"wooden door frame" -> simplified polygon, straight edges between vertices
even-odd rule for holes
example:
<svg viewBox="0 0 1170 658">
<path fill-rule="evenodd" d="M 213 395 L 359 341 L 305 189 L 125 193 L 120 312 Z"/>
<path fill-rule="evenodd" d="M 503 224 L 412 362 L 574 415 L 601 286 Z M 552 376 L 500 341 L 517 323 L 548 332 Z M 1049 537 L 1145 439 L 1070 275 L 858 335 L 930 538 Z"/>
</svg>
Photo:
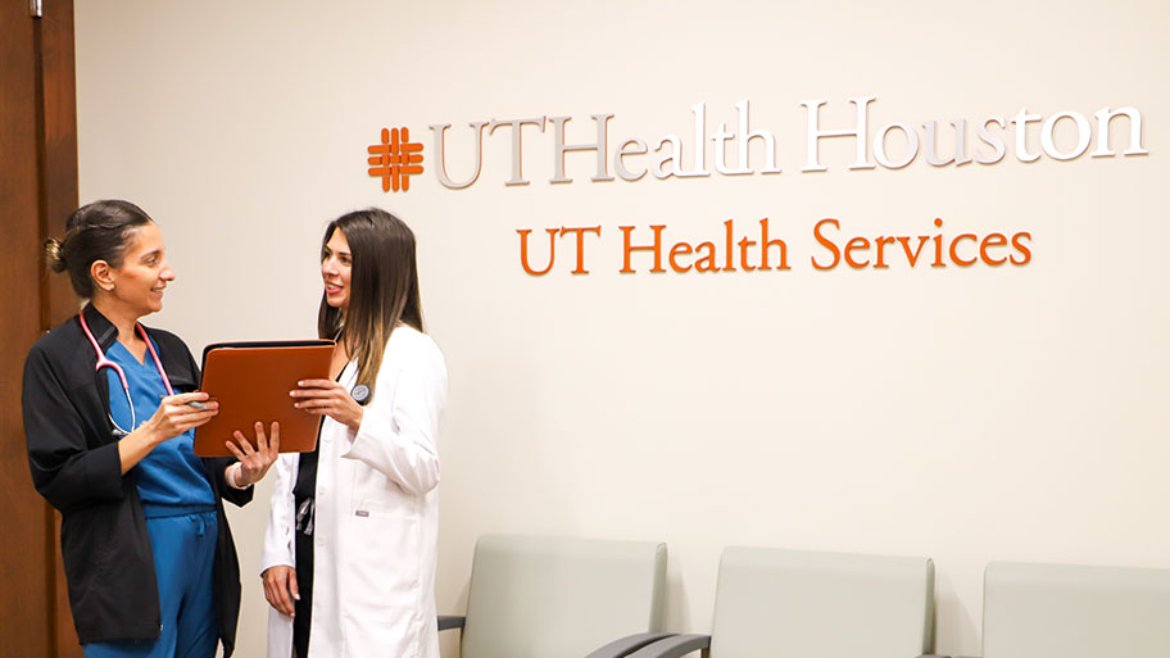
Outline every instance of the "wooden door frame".
<svg viewBox="0 0 1170 658">
<path fill-rule="evenodd" d="M 63 233 L 64 220 L 78 205 L 78 157 L 74 10 L 74 0 L 49 0 L 44 3 L 41 17 L 35 19 L 34 33 L 36 43 L 39 110 L 38 150 L 39 208 L 38 223 L 42 240 Z M 73 623 L 65 581 L 60 546 L 60 515 L 46 504 L 47 525 L 52 535 L 50 542 L 54 600 L 51 628 L 54 653 L 59 658 L 81 658 L 82 652 Z M 50 277 L 49 269 L 42 264 L 40 269 L 41 327 L 44 332 L 76 313 L 78 300 L 63 276 Z"/>
<path fill-rule="evenodd" d="M 20 298 L 6 310 L 22 314 L 8 325 L 16 335 L 7 335 L 9 355 L 4 366 L 6 413 L 12 414 L 4 424 L 5 458 L 0 476 L 7 479 L 24 510 L 17 518 L 24 527 L 9 535 L 5 551 L 15 563 L 4 566 L 12 573 L 24 568 L 35 583 L 43 573 L 43 592 L 10 592 L 11 604 L 36 606 L 22 611 L 20 627 L 5 628 L 0 654 L 35 647 L 33 651 L 63 658 L 81 657 L 82 653 L 71 617 L 60 555 L 59 516 L 31 487 L 19 415 L 20 366 L 25 353 L 40 334 L 77 312 L 78 301 L 64 276 L 51 277 L 36 249 L 49 235 L 61 236 L 65 217 L 78 205 L 78 181 L 74 20 L 74 0 L 45 0 L 39 3 L 41 16 L 33 16 L 34 3 L 24 0 L 6 0 L 0 32 L 7 43 L 0 48 L 5 60 L 6 99 L 0 102 L 0 141 L 13 148 L 5 157 L 22 159 L 4 170 L 15 175 L 8 182 L 7 199 L 0 200 L 10 237 L 9 248 L 19 251 L 10 258 L 15 280 L 8 282 L 10 294 Z"/>
</svg>

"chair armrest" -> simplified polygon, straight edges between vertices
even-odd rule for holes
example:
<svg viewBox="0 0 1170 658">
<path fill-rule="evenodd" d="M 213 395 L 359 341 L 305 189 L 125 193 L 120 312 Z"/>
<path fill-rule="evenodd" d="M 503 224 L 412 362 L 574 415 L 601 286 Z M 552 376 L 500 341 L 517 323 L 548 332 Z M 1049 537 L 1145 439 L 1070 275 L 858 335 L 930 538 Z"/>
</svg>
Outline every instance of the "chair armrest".
<svg viewBox="0 0 1170 658">
<path fill-rule="evenodd" d="M 455 628 L 462 629 L 465 624 L 465 616 L 443 615 L 439 615 L 437 619 L 438 630 L 442 631 Z"/>
<path fill-rule="evenodd" d="M 609 643 L 588 654 L 587 658 L 622 658 L 634 651 L 659 640 L 676 635 L 672 633 L 651 633 L 647 632 L 630 635 Z"/>
<path fill-rule="evenodd" d="M 671 636 L 646 646 L 627 656 L 627 658 L 680 658 L 692 652 L 710 648 L 711 635 L 681 634 Z"/>
</svg>

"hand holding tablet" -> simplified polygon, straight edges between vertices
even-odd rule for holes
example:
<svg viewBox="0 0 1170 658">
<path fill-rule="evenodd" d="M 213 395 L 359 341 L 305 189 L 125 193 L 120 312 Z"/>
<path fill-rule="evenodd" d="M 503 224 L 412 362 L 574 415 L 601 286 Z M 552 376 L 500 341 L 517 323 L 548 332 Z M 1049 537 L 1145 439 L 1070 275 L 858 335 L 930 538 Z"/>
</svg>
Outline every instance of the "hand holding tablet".
<svg viewBox="0 0 1170 658">
<path fill-rule="evenodd" d="M 280 423 L 280 452 L 307 452 L 315 449 L 319 418 L 295 408 L 289 394 L 301 380 L 327 378 L 334 342 L 329 340 L 242 342 L 211 344 L 204 350 L 202 390 L 219 403 L 219 414 L 195 431 L 194 452 L 201 457 L 227 457 L 233 454 L 224 443 L 229 441 L 242 449 L 236 431 L 249 434 L 256 423 Z"/>
</svg>

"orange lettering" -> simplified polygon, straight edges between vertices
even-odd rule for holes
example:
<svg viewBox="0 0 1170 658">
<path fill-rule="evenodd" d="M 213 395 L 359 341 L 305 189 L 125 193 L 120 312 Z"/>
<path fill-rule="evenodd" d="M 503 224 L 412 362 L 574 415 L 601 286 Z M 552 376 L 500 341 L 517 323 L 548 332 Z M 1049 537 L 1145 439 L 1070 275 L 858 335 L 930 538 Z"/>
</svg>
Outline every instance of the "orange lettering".
<svg viewBox="0 0 1170 658">
<path fill-rule="evenodd" d="M 910 238 L 906 236 L 896 238 L 901 245 L 906 254 L 910 267 L 914 267 L 925 245 L 929 238 L 926 236 L 918 236 L 918 248 L 912 252 L 909 245 Z"/>
<path fill-rule="evenodd" d="M 988 252 L 989 248 L 996 247 L 1006 246 L 1007 242 L 1006 236 L 1000 233 L 993 233 L 986 236 L 982 242 L 980 248 L 980 255 L 983 261 L 989 265 L 994 266 L 1002 265 L 1007 260 L 1006 257 L 996 259 L 991 257 Z"/>
<path fill-rule="evenodd" d="M 623 244 L 624 264 L 621 273 L 635 273 L 630 264 L 632 251 L 654 251 L 654 266 L 650 271 L 656 273 L 665 272 L 661 265 L 661 234 L 666 225 L 652 225 L 650 228 L 654 231 L 654 243 L 649 246 L 631 246 L 630 236 L 635 227 L 631 226 L 623 226 L 619 227 L 623 234 Z"/>
<path fill-rule="evenodd" d="M 1030 232 L 1021 232 L 1013 235 L 1012 244 L 1022 255 L 1022 259 L 1017 261 L 1013 255 L 1010 261 L 1015 265 L 1025 265 L 1029 263 L 1032 257 L 1032 253 L 1028 246 L 1023 243 L 1024 238 L 1030 243 L 1032 237 Z"/>
<path fill-rule="evenodd" d="M 965 267 L 970 266 L 977 262 L 978 258 L 972 258 L 968 260 L 961 259 L 958 255 L 957 250 L 957 246 L 961 240 L 969 240 L 975 242 L 977 241 L 977 236 L 973 234 L 961 234 L 952 241 L 949 249 L 949 253 L 952 261 L 960 266 Z"/>
<path fill-rule="evenodd" d="M 772 269 L 769 267 L 768 252 L 769 248 L 776 246 L 780 251 L 780 264 L 774 269 L 781 270 L 789 270 L 790 267 L 787 262 L 787 244 L 781 239 L 769 239 L 769 218 L 764 218 L 760 220 L 761 234 L 761 263 L 759 269 Z M 824 220 L 827 221 L 832 221 L 836 224 L 836 220 Z"/>
<path fill-rule="evenodd" d="M 821 265 L 814 256 L 810 258 L 813 267 L 818 270 L 827 270 L 836 267 L 840 260 L 840 252 L 836 245 L 830 240 L 824 237 L 821 232 L 822 225 L 829 223 L 835 228 L 839 228 L 840 224 L 838 220 L 830 218 L 826 218 L 817 223 L 814 228 L 814 235 L 817 242 L 831 251 L 833 255 L 833 261 L 828 265 Z"/>
<path fill-rule="evenodd" d="M 748 264 L 748 248 L 757 243 L 745 237 L 738 242 L 740 250 L 740 266 L 745 271 L 754 271 L 756 267 Z"/>
<path fill-rule="evenodd" d="M 725 230 L 725 243 L 726 247 L 725 264 L 724 271 L 735 271 L 733 260 L 733 251 L 734 239 L 733 235 L 734 225 L 734 221 L 730 219 L 724 222 Z"/>
<path fill-rule="evenodd" d="M 551 269 L 555 262 L 555 257 L 556 247 L 555 243 L 556 237 L 560 230 L 555 228 L 545 229 L 549 236 L 550 252 L 548 264 L 543 270 L 537 271 L 531 268 L 528 261 L 528 235 L 533 231 L 530 229 L 523 229 L 516 231 L 520 234 L 521 240 L 520 252 L 523 269 L 530 275 L 539 276 L 547 274 Z"/>
<path fill-rule="evenodd" d="M 932 239 L 935 243 L 935 248 L 936 256 L 934 262 L 932 263 L 932 267 L 945 267 L 945 264 L 942 259 L 942 234 L 932 237 Z M 940 218 L 936 218 L 934 221 L 935 226 L 941 229 L 943 222 Z"/>
<path fill-rule="evenodd" d="M 692 248 L 690 244 L 685 242 L 681 242 L 674 245 L 670 250 L 669 259 L 670 264 L 673 270 L 680 273 L 689 272 L 693 265 L 688 264 L 684 267 L 677 264 L 676 257 L 680 255 L 688 255 L 692 253 Z"/>
<path fill-rule="evenodd" d="M 874 269 L 888 269 L 888 265 L 884 261 L 884 247 L 888 244 L 892 244 L 896 242 L 896 238 L 879 236 L 875 241 L 877 256 Z"/>
<path fill-rule="evenodd" d="M 584 234 L 587 232 L 600 236 L 601 230 L 600 226 L 595 227 L 573 228 L 566 228 L 562 227 L 561 232 L 562 236 L 566 233 L 576 233 L 577 237 L 576 243 L 577 255 L 577 263 L 576 267 L 571 274 L 588 274 L 589 272 L 584 267 Z"/>
<path fill-rule="evenodd" d="M 859 262 L 854 260 L 852 254 L 855 250 L 859 249 L 863 251 L 868 250 L 870 246 L 869 240 L 862 237 L 856 237 L 849 240 L 846 245 L 844 252 L 846 262 L 852 267 L 856 269 L 860 269 L 866 267 L 870 261 L 863 261 Z"/>
<path fill-rule="evenodd" d="M 701 242 L 695 248 L 695 253 L 700 254 L 705 250 L 707 255 L 701 255 L 695 266 L 696 271 L 703 272 L 717 272 L 721 269 L 716 265 L 716 246 L 711 242 Z"/>
</svg>

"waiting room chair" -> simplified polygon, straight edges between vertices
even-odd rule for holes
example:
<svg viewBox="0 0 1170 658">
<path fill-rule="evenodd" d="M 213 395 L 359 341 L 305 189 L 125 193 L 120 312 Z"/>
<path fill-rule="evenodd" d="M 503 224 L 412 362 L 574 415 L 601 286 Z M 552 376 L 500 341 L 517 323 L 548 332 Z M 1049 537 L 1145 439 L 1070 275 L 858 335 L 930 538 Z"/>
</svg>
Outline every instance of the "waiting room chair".
<svg viewBox="0 0 1170 658">
<path fill-rule="evenodd" d="M 928 651 L 933 643 L 933 563 L 928 559 L 733 547 L 724 551 L 719 569 L 712 635 L 678 635 L 662 639 L 630 654 L 628 658 L 675 658 L 701 650 L 712 658 L 912 658 Z"/>
<path fill-rule="evenodd" d="M 983 658 L 1170 658 L 1170 570 L 1012 563 L 998 562 L 989 565 L 985 573 L 984 589 Z"/>
<path fill-rule="evenodd" d="M 581 658 L 614 640 L 633 634 L 643 639 L 610 654 L 616 658 L 632 648 L 667 635 L 650 633 L 661 626 L 665 586 L 666 548 L 663 543 L 497 535 L 481 537 L 475 548 L 465 617 L 440 616 L 439 629 L 462 628 L 461 658 Z"/>
</svg>

